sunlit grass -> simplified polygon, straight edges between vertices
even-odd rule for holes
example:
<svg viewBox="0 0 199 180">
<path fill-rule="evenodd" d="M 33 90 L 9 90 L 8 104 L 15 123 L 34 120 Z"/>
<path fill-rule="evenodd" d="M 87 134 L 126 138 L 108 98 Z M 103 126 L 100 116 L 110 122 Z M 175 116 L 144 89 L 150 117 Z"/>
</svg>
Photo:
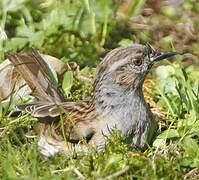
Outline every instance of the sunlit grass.
<svg viewBox="0 0 199 180">
<path fill-rule="evenodd" d="M 161 110 L 166 114 L 164 118 L 158 118 L 159 128 L 157 134 L 152 144 L 148 145 L 148 149 L 144 152 L 139 152 L 130 149 L 129 145 L 124 142 L 120 135 L 120 132 L 115 132 L 111 139 L 107 139 L 108 144 L 103 152 L 99 152 L 93 151 L 87 154 L 81 153 L 75 156 L 73 155 L 65 156 L 61 154 L 57 154 L 49 159 L 44 158 L 38 151 L 37 143 L 39 136 L 37 119 L 25 114 L 18 114 L 13 117 L 11 105 L 16 102 L 12 99 L 6 104 L 0 104 L 0 179 L 103 179 L 179 179 L 188 178 L 193 176 L 197 178 L 199 163 L 199 75 L 199 68 L 195 66 L 185 68 L 178 55 L 174 63 L 167 62 L 167 65 L 160 66 L 152 73 L 151 80 L 153 83 L 153 90 L 149 95 L 157 107 L 161 107 Z M 116 16 L 120 4 L 110 1 L 85 0 L 79 1 L 70 1 L 43 0 L 43 2 L 27 0 L 13 1 L 5 0 L 0 2 L 0 6 L 3 11 L 0 11 L 0 21 L 1 31 L 5 33 L 8 38 L 2 39 L 0 35 L 0 56 L 2 61 L 8 50 L 15 51 L 25 51 L 29 50 L 33 47 L 44 53 L 56 56 L 66 62 L 76 62 L 77 66 L 75 70 L 72 69 L 66 73 L 63 79 L 62 87 L 65 91 L 67 100 L 71 101 L 75 101 L 92 96 L 92 78 L 95 73 L 95 68 L 107 50 L 111 49 L 119 45 L 129 43 L 145 43 L 150 40 L 154 44 L 158 41 L 162 49 L 167 50 L 171 49 L 170 41 L 175 39 L 172 35 L 168 34 L 161 39 L 156 40 L 156 32 L 153 34 L 143 22 L 137 23 L 147 29 L 142 30 L 134 28 L 128 29 L 133 21 L 128 22 L 127 19 L 132 17 L 137 17 L 140 8 L 146 6 L 148 1 L 132 1 L 126 14 L 128 18 L 124 21 Z M 167 28 L 172 22 L 174 26 L 184 23 L 184 19 L 177 16 L 174 11 L 170 12 L 169 7 L 165 7 L 159 16 L 152 18 L 150 23 L 158 24 L 160 22 L 166 24 Z M 194 12 L 198 12 L 198 3 L 195 1 L 185 1 L 182 6 L 186 10 Z M 192 37 L 193 44 L 185 47 L 198 54 L 199 47 Z M 162 15 L 169 16 L 164 22 L 162 19 Z M 36 132 L 31 134 L 32 130 Z M 175 14 L 175 18 L 171 14 Z"/>
</svg>

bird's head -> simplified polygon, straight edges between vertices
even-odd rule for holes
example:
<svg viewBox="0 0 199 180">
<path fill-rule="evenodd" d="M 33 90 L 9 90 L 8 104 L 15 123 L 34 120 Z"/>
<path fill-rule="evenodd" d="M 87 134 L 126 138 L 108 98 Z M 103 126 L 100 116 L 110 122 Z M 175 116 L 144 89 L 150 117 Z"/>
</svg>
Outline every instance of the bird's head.
<svg viewBox="0 0 199 180">
<path fill-rule="evenodd" d="M 125 45 L 115 49 L 108 53 L 104 59 L 100 64 L 95 78 L 94 87 L 100 85 L 98 84 L 104 81 L 108 83 L 113 83 L 117 84 L 121 86 L 132 86 L 136 88 L 138 86 L 142 85 L 144 78 L 151 68 L 156 62 L 166 58 L 168 58 L 177 54 L 176 52 L 162 52 L 154 50 L 150 45 L 131 44 L 129 45 Z"/>
</svg>

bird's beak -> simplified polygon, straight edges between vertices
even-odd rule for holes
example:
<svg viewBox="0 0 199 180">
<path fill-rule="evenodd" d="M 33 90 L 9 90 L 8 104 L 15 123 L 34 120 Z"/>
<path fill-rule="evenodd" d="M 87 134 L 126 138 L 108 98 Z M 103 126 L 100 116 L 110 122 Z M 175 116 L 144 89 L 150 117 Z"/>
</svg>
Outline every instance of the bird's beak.
<svg viewBox="0 0 199 180">
<path fill-rule="evenodd" d="M 166 58 L 168 58 L 177 54 L 179 53 L 175 52 L 162 52 L 156 51 L 155 55 L 153 55 L 155 56 L 151 58 L 152 63 L 153 62 L 162 60 Z"/>
</svg>

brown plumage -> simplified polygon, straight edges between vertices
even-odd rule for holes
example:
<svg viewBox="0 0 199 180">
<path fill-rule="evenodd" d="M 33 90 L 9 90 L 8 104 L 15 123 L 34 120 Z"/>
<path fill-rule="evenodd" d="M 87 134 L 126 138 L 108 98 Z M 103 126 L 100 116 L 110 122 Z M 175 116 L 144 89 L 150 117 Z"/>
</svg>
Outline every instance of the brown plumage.
<svg viewBox="0 0 199 180">
<path fill-rule="evenodd" d="M 49 68 L 47 64 L 39 54 L 34 49 L 31 53 L 27 53 L 23 55 L 11 52 L 7 53 L 9 54 L 8 59 L 13 63 L 17 70 L 23 77 L 24 79 L 30 87 L 34 96 L 41 101 L 60 102 L 64 100 L 62 93 L 53 85 L 53 81 L 50 79 L 49 74 Z"/>
<path fill-rule="evenodd" d="M 91 101 L 71 102 L 64 102 L 64 98 L 61 92 L 53 85 L 53 81 L 49 78 L 48 66 L 40 55 L 37 51 L 33 50 L 32 52 L 21 55 L 16 53 L 10 52 L 8 58 L 14 65 L 16 69 L 23 77 L 32 90 L 32 95 L 36 97 L 38 101 L 33 103 L 15 105 L 15 109 L 19 111 L 23 111 L 31 114 L 31 115 L 40 119 L 41 135 L 45 135 L 47 142 L 49 138 L 49 142 L 50 144 L 53 138 L 53 143 L 62 143 L 64 147 L 65 144 L 62 132 L 61 122 L 59 119 L 60 111 L 63 115 L 66 136 L 69 142 L 78 143 L 81 141 L 82 136 L 88 141 L 92 137 L 93 131 L 86 125 L 95 118 L 97 115 L 94 111 L 93 103 Z M 78 129 L 83 129 L 84 127 L 85 131 L 78 132 L 77 133 Z M 74 123 L 77 129 L 75 131 L 73 123 Z"/>
</svg>

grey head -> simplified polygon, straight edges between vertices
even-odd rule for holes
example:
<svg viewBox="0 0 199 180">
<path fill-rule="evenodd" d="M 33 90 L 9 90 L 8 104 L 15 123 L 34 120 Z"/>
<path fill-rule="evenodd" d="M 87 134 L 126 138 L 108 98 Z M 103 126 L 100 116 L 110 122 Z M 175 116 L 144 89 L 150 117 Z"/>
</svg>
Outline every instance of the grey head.
<svg viewBox="0 0 199 180">
<path fill-rule="evenodd" d="M 154 50 L 150 45 L 131 44 L 129 45 L 125 45 L 115 49 L 108 53 L 104 59 L 100 64 L 96 75 L 94 81 L 94 102 L 98 107 L 105 108 L 109 106 L 113 107 L 125 99 L 124 98 L 129 96 L 133 92 L 137 91 L 142 91 L 142 86 L 144 79 L 154 63 L 158 61 L 172 56 L 178 54 L 175 52 L 162 52 Z M 116 97 L 117 101 L 115 99 Z"/>
</svg>

